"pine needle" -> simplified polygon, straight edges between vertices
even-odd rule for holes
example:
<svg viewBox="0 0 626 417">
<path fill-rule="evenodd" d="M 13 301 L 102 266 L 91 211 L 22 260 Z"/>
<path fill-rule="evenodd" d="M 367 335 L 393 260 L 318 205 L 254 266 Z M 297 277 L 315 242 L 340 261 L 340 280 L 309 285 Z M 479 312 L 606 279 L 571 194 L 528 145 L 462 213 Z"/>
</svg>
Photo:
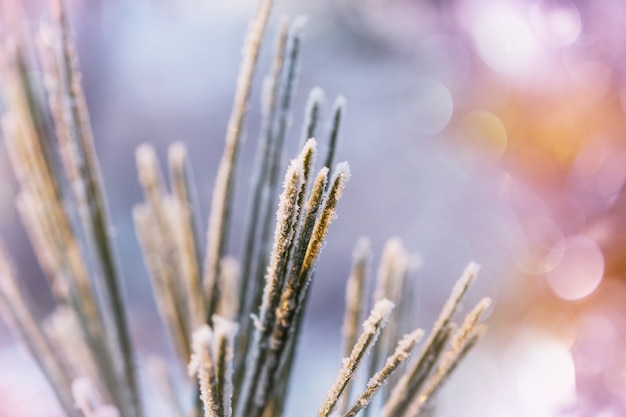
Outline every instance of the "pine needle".
<svg viewBox="0 0 626 417">
<path fill-rule="evenodd" d="M 424 333 L 422 329 L 418 329 L 413 332 L 404 336 L 398 343 L 396 348 L 393 354 L 387 358 L 383 368 L 368 381 L 366 390 L 361 394 L 348 411 L 344 413 L 344 417 L 353 417 L 357 415 L 359 411 L 368 405 L 372 399 L 381 389 L 387 382 L 390 377 L 397 369 L 401 365 L 407 360 L 414 349 L 421 339 Z"/>
<path fill-rule="evenodd" d="M 385 326 L 394 307 L 393 303 L 387 299 L 383 299 L 374 306 L 370 315 L 363 325 L 363 331 L 349 356 L 342 361 L 342 367 L 335 381 L 331 386 L 320 410 L 317 417 L 327 417 L 335 407 L 343 391 L 350 380 L 354 376 L 355 372 L 376 342 L 379 336 L 381 331 Z"/>
<path fill-rule="evenodd" d="M 220 259 L 225 255 L 227 248 L 234 192 L 235 174 L 240 141 L 246 117 L 251 88 L 261 44 L 272 6 L 272 0 L 259 0 L 256 13 L 251 22 L 246 39 L 242 63 L 240 67 L 232 113 L 228 125 L 224 153 L 219 165 L 213 193 L 207 235 L 207 250 L 204 263 L 204 287 L 207 306 L 207 317 L 211 317 L 216 310 L 219 297 L 219 288 L 218 283 Z"/>
</svg>

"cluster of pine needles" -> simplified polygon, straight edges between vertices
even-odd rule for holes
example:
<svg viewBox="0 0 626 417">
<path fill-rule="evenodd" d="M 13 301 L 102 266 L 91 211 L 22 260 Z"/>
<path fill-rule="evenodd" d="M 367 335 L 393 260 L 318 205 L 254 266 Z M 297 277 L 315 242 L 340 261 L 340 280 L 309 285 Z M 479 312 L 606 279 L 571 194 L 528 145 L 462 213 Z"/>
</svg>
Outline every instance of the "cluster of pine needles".
<svg viewBox="0 0 626 417">
<path fill-rule="evenodd" d="M 280 192 L 281 163 L 292 110 L 292 99 L 297 80 L 303 19 L 278 21 L 274 57 L 263 86 L 262 109 L 263 121 L 240 261 L 228 255 L 236 167 L 257 60 L 272 6 L 272 0 L 260 0 L 249 28 L 222 157 L 214 186 L 204 257 L 194 185 L 185 148 L 181 143 L 171 145 L 168 156 L 169 188 L 153 148 L 145 143 L 136 152 L 138 175 L 146 199 L 133 210 L 133 218 L 160 313 L 181 365 L 189 374 L 188 403 L 179 400 L 173 382 L 171 364 L 153 363 L 151 379 L 170 408 L 163 416 L 266 417 L 283 415 L 306 304 L 318 259 L 350 172 L 348 164 L 333 161 L 346 100 L 337 97 L 327 124 L 321 125 L 326 103 L 321 89 L 310 92 L 298 155 L 288 164 Z M 3 34 L 0 66 L 1 88 L 5 111 L 1 121 L 5 143 L 20 189 L 15 203 L 57 303 L 55 311 L 41 323 L 4 250 L 0 250 L 0 310 L 3 317 L 19 335 L 42 370 L 67 416 L 104 417 L 140 417 L 144 415 L 121 273 L 84 94 L 76 51 L 63 0 L 52 0 L 53 19 L 33 34 L 17 26 Z M 433 328 L 422 343 L 423 330 L 411 328 L 411 284 L 417 264 L 397 238 L 389 241 L 384 250 L 373 295 L 367 295 L 370 248 L 365 238 L 356 245 L 351 274 L 347 282 L 343 356 L 340 369 L 318 411 L 318 417 L 369 415 L 404 417 L 425 415 L 443 383 L 484 332 L 481 317 L 489 305 L 489 299 L 482 300 L 457 326 L 452 320 L 479 267 L 471 263 L 459 279 Z M 328 140 L 322 168 L 316 168 L 319 135 Z M 356 379 L 359 367 L 367 373 Z M 368 406 L 377 394 L 376 407 Z"/>
</svg>

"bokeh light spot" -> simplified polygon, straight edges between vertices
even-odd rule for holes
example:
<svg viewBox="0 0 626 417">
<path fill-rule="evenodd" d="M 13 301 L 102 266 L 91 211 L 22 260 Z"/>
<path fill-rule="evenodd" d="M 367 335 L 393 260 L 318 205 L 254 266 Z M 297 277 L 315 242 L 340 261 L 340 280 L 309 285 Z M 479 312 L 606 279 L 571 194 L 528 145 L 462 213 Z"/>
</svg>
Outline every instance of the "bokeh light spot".
<svg viewBox="0 0 626 417">
<path fill-rule="evenodd" d="M 437 80 L 429 78 L 419 78 L 414 86 L 415 96 L 411 113 L 415 128 L 419 134 L 426 135 L 434 134 L 445 128 L 449 122 L 451 118 L 453 110 L 453 101 L 452 94 L 446 86 Z"/>
<path fill-rule="evenodd" d="M 520 350 L 516 356 L 516 368 L 515 372 L 516 384 L 522 408 L 520 415 L 528 415 L 545 417 L 554 416 L 556 411 L 573 398 L 575 391 L 575 367 L 569 348 L 557 339 L 543 333 L 530 330 L 526 330 L 520 338 Z"/>
<path fill-rule="evenodd" d="M 601 250 L 593 240 L 583 236 L 577 236 L 577 237 L 566 239 L 563 258 L 557 266 L 547 274 L 547 280 L 550 287 L 555 294 L 559 297 L 566 300 L 579 300 L 591 294 L 599 285 L 603 276 L 604 270 L 604 257 Z"/>
<path fill-rule="evenodd" d="M 581 31 L 581 18 L 580 13 L 577 7 L 573 2 L 563 1 L 556 3 L 549 3 L 545 1 L 537 1 L 531 8 L 531 21 L 535 30 L 543 40 L 551 46 L 560 47 L 569 46 L 577 40 Z"/>
<path fill-rule="evenodd" d="M 485 63 L 496 71 L 507 74 L 517 74 L 525 72 L 530 69 L 538 54 L 539 48 L 537 39 L 530 26 L 525 15 L 504 3 L 493 3 L 485 6 L 475 20 L 473 27 L 473 35 L 479 54 Z"/>
<path fill-rule="evenodd" d="M 487 164 L 491 164 L 497 161 L 503 154 L 506 149 L 507 143 L 507 132 L 505 127 L 501 120 L 491 112 L 485 111 L 475 111 L 469 113 L 463 117 L 460 123 L 460 132 L 465 143 L 477 151 L 477 160 Z"/>
<path fill-rule="evenodd" d="M 603 313 L 591 313 L 583 316 L 579 323 L 579 333 L 572 351 L 576 359 L 577 374 L 587 377 L 599 374 L 604 371 L 609 363 L 613 363 L 616 355 L 622 353 L 621 340 L 619 332 L 614 323 Z"/>
<path fill-rule="evenodd" d="M 521 247 L 517 249 L 514 255 L 514 260 L 517 267 L 524 272 L 531 275 L 542 275 L 554 269 L 559 263 L 562 260 L 565 248 L 563 234 L 559 226 L 550 219 L 544 216 L 537 216 L 525 220 L 521 226 L 524 239 Z"/>
</svg>

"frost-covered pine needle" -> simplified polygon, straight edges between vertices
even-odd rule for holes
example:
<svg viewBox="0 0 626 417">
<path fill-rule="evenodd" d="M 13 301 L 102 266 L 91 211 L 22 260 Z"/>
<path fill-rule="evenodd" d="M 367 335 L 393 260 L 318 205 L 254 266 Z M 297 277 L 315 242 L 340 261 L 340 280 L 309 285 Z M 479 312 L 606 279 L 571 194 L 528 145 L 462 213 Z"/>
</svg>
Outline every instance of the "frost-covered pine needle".
<svg viewBox="0 0 626 417">
<path fill-rule="evenodd" d="M 270 359 L 265 363 L 265 373 L 268 383 L 274 387 L 274 397 L 270 405 L 273 415 L 280 415 L 284 404 L 284 398 L 287 392 L 298 336 L 305 307 L 309 284 L 312 277 L 312 270 L 302 271 L 302 264 L 323 200 L 328 174 L 328 169 L 323 167 L 319 172 L 315 180 L 305 208 L 305 215 L 301 226 L 296 249 L 291 260 L 291 271 L 284 289 L 273 332 L 270 346 L 272 350 Z"/>
<path fill-rule="evenodd" d="M 222 317 L 229 320 L 236 320 L 239 307 L 238 302 L 239 304 L 239 264 L 236 258 L 228 256 L 221 259 L 220 276 L 220 284 L 221 292 L 218 304 L 217 313 Z"/>
<path fill-rule="evenodd" d="M 195 210 L 196 188 L 188 162 L 186 149 L 182 143 L 176 142 L 169 147 L 168 160 L 172 186 L 173 197 L 175 204 L 175 215 L 173 221 L 173 228 L 177 239 L 178 251 L 180 255 L 181 269 L 184 279 L 185 298 L 188 302 L 188 311 L 190 327 L 195 328 L 205 322 L 205 311 L 204 298 L 202 293 L 200 251 L 200 239 L 198 234 L 199 226 L 199 219 Z"/>
<path fill-rule="evenodd" d="M 336 205 L 342 194 L 346 184 L 350 177 L 350 171 L 348 162 L 342 162 L 337 165 L 334 175 L 330 183 L 329 189 L 325 197 L 322 209 L 313 230 L 302 265 L 302 273 L 313 270 L 324 243 L 330 224 L 335 217 L 336 213 Z"/>
<path fill-rule="evenodd" d="M 420 393 L 414 397 L 407 410 L 406 417 L 412 417 L 419 415 L 425 405 L 433 398 L 436 393 L 469 350 L 473 347 L 484 332 L 484 328 L 477 324 L 484 313 L 491 305 L 491 300 L 488 298 L 484 298 L 467 314 L 462 325 L 458 329 L 452 336 L 450 343 L 451 347 L 443 356 L 437 368 L 429 379 Z"/>
<path fill-rule="evenodd" d="M 300 16 L 292 22 L 289 29 L 285 59 L 281 76 L 281 90 L 275 120 L 271 122 L 275 124 L 272 148 L 268 157 L 267 172 L 267 185 L 265 189 L 266 197 L 260 212 L 263 216 L 260 227 L 260 244 L 257 256 L 257 263 L 252 277 L 262 281 L 264 277 L 269 260 L 269 251 L 271 247 L 271 234 L 275 201 L 282 162 L 284 150 L 284 145 L 288 128 L 291 122 L 291 110 L 293 96 L 297 80 L 302 32 L 306 19 Z M 254 304 L 250 307 L 256 308 L 256 302 L 260 298 L 261 288 L 256 288 L 257 294 L 252 295 Z"/>
<path fill-rule="evenodd" d="M 387 358 L 383 368 L 368 381 L 366 390 L 361 394 L 348 411 L 343 414 L 344 417 L 353 417 L 357 415 L 359 411 L 368 405 L 372 399 L 386 383 L 395 370 L 407 360 L 414 349 L 421 339 L 424 333 L 422 329 L 418 329 L 413 332 L 404 336 L 398 343 L 393 354 Z"/>
<path fill-rule="evenodd" d="M 247 357 L 245 375 L 237 409 L 238 417 L 246 417 L 253 398 L 252 392 L 256 387 L 259 377 L 260 365 L 260 359 L 264 353 L 265 342 L 271 330 L 284 279 L 283 271 L 287 264 L 289 251 L 294 237 L 294 223 L 298 217 L 297 199 L 302 183 L 302 162 L 294 159 L 291 163 L 285 176 L 284 189 L 279 201 L 279 207 L 276 215 L 277 219 L 272 253 L 266 276 L 266 281 L 263 293 L 263 298 L 253 339 Z"/>
<path fill-rule="evenodd" d="M 402 282 L 408 262 L 408 256 L 404 248 L 401 240 L 397 238 L 392 238 L 387 241 L 384 248 L 377 276 L 376 288 L 373 297 L 374 303 L 385 297 L 397 303 L 401 294 Z"/>
<path fill-rule="evenodd" d="M 314 139 L 309 139 L 297 158 L 302 168 L 303 180 L 297 198 L 296 204 L 300 209 L 295 222 L 294 237 L 287 258 L 289 262 L 283 270 L 284 280 L 281 294 L 276 309 L 274 322 L 270 323 L 268 335 L 269 341 L 266 354 L 262 361 L 259 379 L 255 388 L 255 404 L 265 404 L 271 392 L 270 386 L 274 385 L 278 376 L 277 372 L 281 357 L 288 342 L 290 332 L 302 292 L 308 277 L 301 275 L 301 266 L 316 217 L 324 186 L 317 186 L 310 197 L 318 199 L 310 205 L 304 205 L 306 190 L 315 159 L 316 153 L 316 143 Z M 302 220 L 305 216 L 304 225 Z"/>
<path fill-rule="evenodd" d="M 452 353 L 451 351 L 449 356 L 442 359 L 442 372 L 433 377 L 425 388 L 423 393 L 413 398 L 407 409 L 403 417 L 420 417 L 425 410 L 424 406 L 428 404 L 428 400 L 434 397 L 434 396 L 452 373 L 465 357 L 474 347 L 485 333 L 486 329 L 485 325 L 479 325 L 472 332 L 459 351 Z"/>
<path fill-rule="evenodd" d="M 387 241 L 384 247 L 380 264 L 377 275 L 376 287 L 373 296 L 373 303 L 383 298 L 388 298 L 397 305 L 401 307 L 402 295 L 402 291 L 405 286 L 404 280 L 408 278 L 407 272 L 408 262 L 408 256 L 407 252 L 399 238 L 392 238 Z M 401 309 L 396 309 L 392 315 L 391 321 L 381 336 L 381 339 L 373 349 L 369 359 L 368 371 L 368 375 L 373 375 L 382 365 L 384 358 L 391 354 L 392 349 L 399 337 L 399 323 L 402 318 L 399 314 Z M 370 410 L 369 408 L 364 411 L 364 417 L 369 415 Z"/>
<path fill-rule="evenodd" d="M 213 332 L 208 325 L 202 325 L 192 333 L 192 343 L 193 351 L 190 362 L 188 366 L 188 372 L 190 376 L 197 376 L 200 388 L 200 395 L 204 409 L 204 417 L 222 417 L 220 414 L 220 402 L 216 385 L 216 378 L 215 365 L 212 346 L 214 337 Z"/>
<path fill-rule="evenodd" d="M 52 387 L 64 410 L 70 416 L 77 416 L 73 406 L 71 391 L 71 376 L 69 370 L 65 368 L 55 353 L 53 347 L 47 337 L 42 331 L 33 314 L 34 309 L 32 304 L 18 287 L 17 281 L 2 246 L 0 246 L 0 311 L 16 333 L 21 337 L 32 355 L 50 382 Z"/>
<path fill-rule="evenodd" d="M 233 107 L 228 126 L 224 152 L 219 165 L 213 193 L 207 235 L 207 250 L 204 263 L 204 288 L 207 307 L 207 316 L 211 317 L 217 307 L 219 296 L 219 288 L 218 283 L 220 259 L 225 255 L 227 248 L 233 199 L 236 168 L 239 146 L 247 112 L 249 98 L 261 44 L 272 6 L 272 0 L 260 0 L 257 6 L 257 11 L 250 24 L 245 43 L 243 58 L 240 68 Z"/>
<path fill-rule="evenodd" d="M 170 265 L 164 264 L 166 260 L 162 256 L 161 236 L 155 230 L 154 226 L 155 221 L 152 212 L 146 204 L 138 204 L 133 209 L 133 220 L 145 262 L 152 280 L 152 287 L 158 310 L 171 338 L 181 361 L 186 364 L 191 348 L 184 327 L 180 320 L 179 310 L 180 304 L 171 288 Z"/>
<path fill-rule="evenodd" d="M 186 357 L 190 354 L 189 343 L 188 344 L 190 330 L 188 310 L 185 306 L 185 289 L 181 277 L 181 258 L 177 243 L 174 220 L 178 210 L 175 201 L 166 193 L 163 175 L 154 150 L 151 146 L 144 144 L 137 148 L 136 155 L 139 177 L 152 221 L 147 232 L 151 234 L 154 244 L 154 249 L 158 254 L 155 259 L 159 264 L 161 273 L 169 296 L 172 300 L 174 309 L 172 318 L 181 331 L 184 338 L 181 345 L 183 349 L 182 354 Z"/>
<path fill-rule="evenodd" d="M 338 146 L 341 123 L 345 116 L 346 100 L 343 96 L 338 96 L 335 101 L 333 109 L 333 113 L 329 129 L 328 138 L 328 149 L 324 165 L 329 168 L 333 166 L 335 153 Z"/>
<path fill-rule="evenodd" d="M 241 291 L 239 305 L 239 321 L 247 322 L 250 313 L 252 308 L 253 296 L 256 292 L 257 282 L 253 279 L 249 279 L 253 271 L 253 258 L 258 257 L 259 243 L 257 238 L 259 221 L 262 217 L 263 199 L 269 200 L 270 196 L 265 195 L 267 191 L 270 160 L 277 137 L 275 133 L 275 121 L 279 96 L 281 88 L 281 77 L 285 60 L 288 31 L 288 22 L 284 17 L 279 23 L 276 37 L 274 59 L 270 73 L 266 78 L 263 86 L 262 113 L 262 123 L 261 134 L 257 148 L 257 160 L 255 164 L 255 169 L 252 179 L 251 197 L 249 207 L 242 259 L 241 288 L 253 287 L 248 291 Z"/>
<path fill-rule="evenodd" d="M 419 391 L 427 379 L 434 365 L 442 354 L 447 340 L 450 336 L 451 329 L 450 324 L 453 316 L 457 310 L 462 299 L 475 277 L 479 269 L 478 265 L 472 262 L 467 266 L 462 275 L 455 285 L 424 345 L 421 354 L 392 390 L 389 398 L 382 410 L 382 417 L 394 417 L 403 414 L 410 401 Z"/>
<path fill-rule="evenodd" d="M 54 0 L 53 11 L 59 31 L 59 43 L 56 50 L 56 58 L 58 73 L 58 87 L 59 111 L 53 113 L 61 147 L 65 149 L 61 153 L 67 177 L 72 187 L 75 203 L 81 217 L 88 244 L 93 253 L 100 281 L 100 288 L 106 307 L 102 310 L 110 316 L 107 321 L 108 338 L 111 344 L 121 397 L 122 404 L 118 404 L 123 415 L 140 417 L 142 414 L 133 353 L 121 279 L 110 235 L 111 228 L 100 170 L 96 155 L 86 102 L 81 83 L 81 78 L 76 51 L 63 0 Z"/>
<path fill-rule="evenodd" d="M 97 361 L 94 357 L 95 353 L 84 339 L 80 328 L 80 324 L 73 310 L 67 306 L 61 305 L 55 309 L 55 311 L 46 318 L 42 326 L 54 349 L 58 357 L 65 365 L 70 370 L 72 375 L 78 375 L 88 377 L 98 388 L 103 398 L 107 401 L 112 400 L 111 395 L 108 391 L 108 387 L 103 384 L 104 380 L 97 366 Z M 65 347 L 72 346 L 71 350 Z"/>
<path fill-rule="evenodd" d="M 219 406 L 221 417 L 232 417 L 233 381 L 234 339 L 239 328 L 237 324 L 222 317 L 214 315 L 212 320 L 214 330 L 212 351 L 214 358 L 217 396 L 220 402 Z"/>
<path fill-rule="evenodd" d="M 3 50 L 2 75 L 3 79 L 2 90 L 8 112 L 3 118 L 3 127 L 7 149 L 21 188 L 16 204 L 25 225 L 39 261 L 49 280 L 54 295 L 58 303 L 68 303 L 74 309 L 80 324 L 81 337 L 93 352 L 93 359 L 97 361 L 101 379 L 113 397 L 121 398 L 119 387 L 125 383 L 119 361 L 116 368 L 112 352 L 116 348 L 112 345 L 113 331 L 109 326 L 109 336 L 105 336 L 105 326 L 99 311 L 86 260 L 77 236 L 81 234 L 76 229 L 71 218 L 69 207 L 62 194 L 61 175 L 51 157 L 52 134 L 46 120 L 47 110 L 36 89 L 29 71 L 32 62 L 26 58 L 26 37 L 19 36 L 21 42 Z M 57 71 L 57 81 L 45 83 L 51 98 L 59 95 L 50 90 L 50 84 L 59 85 Z M 61 119 L 54 105 L 51 110 L 56 122 Z"/>
<path fill-rule="evenodd" d="M 197 379 L 197 417 L 204 411 L 204 417 L 274 417 L 282 415 L 311 282 L 340 198 L 350 174 L 347 163 L 338 164 L 329 180 L 346 100 L 338 96 L 324 132 L 328 137 L 328 150 L 323 166 L 314 177 L 318 134 L 325 105 L 322 89 L 310 91 L 302 132 L 303 149 L 288 167 L 274 223 L 273 213 L 297 78 L 303 17 L 288 26 L 284 19 L 279 25 L 275 57 L 262 94 L 263 122 L 242 263 L 227 256 L 239 149 L 260 46 L 270 14 L 273 0 L 260 0 L 246 38 L 233 107 L 212 198 L 207 248 L 201 263 L 194 185 L 183 144 L 171 145 L 168 160 L 172 191 L 168 191 L 154 149 L 144 145 L 137 150 L 137 163 L 146 202 L 135 206 L 133 216 L 159 310 L 178 354 Z M 45 373 L 69 417 L 142 417 L 142 412 L 120 274 L 110 234 L 112 229 L 88 115 L 75 46 L 63 0 L 52 0 L 55 24 L 41 29 L 38 45 L 45 90 L 36 81 L 38 66 L 31 51 L 33 41 L 26 32 L 16 28 L 0 54 L 3 101 L 8 111 L 1 118 L 6 146 L 21 189 L 16 203 L 40 263 L 49 281 L 57 306 L 42 328 L 35 318 L 34 308 L 19 287 L 0 247 L 0 311 L 18 332 Z M 392 240 L 385 250 L 373 301 L 377 302 L 357 339 L 366 293 L 366 267 L 370 252 L 361 241 L 348 285 L 344 334 L 346 349 L 342 366 L 319 412 L 319 416 L 357 415 L 385 385 L 395 387 L 381 414 L 385 417 L 410 417 L 421 412 L 484 331 L 479 321 L 489 302 L 483 299 L 454 334 L 452 319 L 478 268 L 472 264 L 456 286 L 415 362 L 396 385 L 394 373 L 409 356 L 421 336 L 421 329 L 405 336 L 391 353 L 399 332 L 405 330 L 410 308 L 391 309 L 398 304 L 410 304 L 408 255 L 399 242 Z M 163 388 L 173 414 L 184 415 L 189 404 L 180 404 L 163 363 L 153 381 Z M 371 358 L 369 382 L 349 411 L 350 383 L 365 360 Z M 242 326 L 241 338 L 234 344 L 238 325 Z M 60 145 L 58 151 L 51 146 L 56 136 Z M 80 411 L 73 407 L 72 390 Z M 63 170 L 57 169 L 58 152 Z M 387 357 L 384 366 L 376 359 Z"/>
<path fill-rule="evenodd" d="M 353 262 L 351 272 L 346 285 L 346 305 L 343 323 L 343 346 L 344 352 L 343 357 L 347 357 L 350 353 L 357 339 L 359 325 L 366 300 L 367 269 L 371 255 L 371 244 L 368 238 L 363 237 L 359 239 L 353 252 Z M 349 406 L 351 387 L 352 383 L 350 381 L 343 392 L 342 399 L 341 412 L 345 413 Z"/>
<path fill-rule="evenodd" d="M 360 366 L 372 347 L 376 342 L 381 331 L 385 326 L 394 307 L 393 303 L 385 298 L 376 303 L 369 316 L 363 325 L 363 331 L 349 356 L 343 359 L 341 368 L 337 377 L 329 390 L 321 408 L 318 413 L 318 417 L 327 417 L 335 407 L 341 395 L 347 384 L 354 375 L 356 370 Z"/>
<path fill-rule="evenodd" d="M 325 102 L 325 95 L 323 89 L 316 87 L 310 91 L 305 109 L 304 120 L 299 146 L 302 148 L 307 140 L 313 138 L 318 138 L 319 125 L 321 125 Z"/>
</svg>

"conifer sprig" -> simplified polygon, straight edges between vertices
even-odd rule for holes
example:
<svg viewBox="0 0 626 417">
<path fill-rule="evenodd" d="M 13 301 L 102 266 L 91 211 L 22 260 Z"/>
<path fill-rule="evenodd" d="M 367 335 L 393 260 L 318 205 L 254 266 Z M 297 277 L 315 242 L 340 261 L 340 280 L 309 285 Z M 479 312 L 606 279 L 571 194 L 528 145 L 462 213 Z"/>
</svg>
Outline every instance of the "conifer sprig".
<svg viewBox="0 0 626 417">
<path fill-rule="evenodd" d="M 159 312 L 181 365 L 185 365 L 197 392 L 181 401 L 173 383 L 172 368 L 161 360 L 151 361 L 149 379 L 164 396 L 171 414 L 213 417 L 278 417 L 283 415 L 307 304 L 319 261 L 351 172 L 347 163 L 334 164 L 346 99 L 338 96 L 329 118 L 325 113 L 325 99 L 322 89 L 311 90 L 300 135 L 290 135 L 304 18 L 279 21 L 274 58 L 264 86 L 262 101 L 262 125 L 241 259 L 228 255 L 238 156 L 262 39 L 271 16 L 272 0 L 261 0 L 250 24 L 225 143 L 213 193 L 204 259 L 195 186 L 185 146 L 177 142 L 169 148 L 167 173 L 161 170 L 155 150 L 147 143 L 137 149 L 136 162 L 145 200 L 134 207 L 133 218 Z M 0 246 L 0 313 L 24 342 L 51 385 L 65 413 L 70 417 L 142 417 L 143 411 L 120 269 L 110 230 L 112 230 L 73 38 L 63 0 L 52 0 L 55 19 L 36 36 L 17 29 L 3 34 L 0 53 L 0 88 L 6 108 L 2 121 L 5 144 L 20 187 L 16 205 L 57 305 L 42 324 L 4 251 Z M 471 263 L 454 288 L 435 325 L 420 348 L 422 329 L 410 330 L 412 285 L 416 264 L 399 239 L 391 239 L 385 247 L 373 294 L 368 294 L 370 251 L 368 240 L 361 240 L 354 253 L 353 267 L 348 280 L 344 321 L 344 359 L 321 407 L 317 416 L 354 416 L 365 410 L 387 417 L 418 417 L 485 331 L 482 319 L 491 302 L 486 298 L 467 314 L 460 327 L 452 321 L 479 268 Z M 275 202 L 288 136 L 301 141 L 301 147 L 286 169 L 282 192 Z M 41 66 L 45 77 L 43 90 L 33 79 L 32 69 Z M 369 299 L 374 306 L 359 332 Z M 328 149 L 317 167 L 318 146 Z M 365 372 L 366 386 L 359 386 L 357 372 Z M 322 135 L 328 142 L 320 145 L 315 137 Z"/>
</svg>

